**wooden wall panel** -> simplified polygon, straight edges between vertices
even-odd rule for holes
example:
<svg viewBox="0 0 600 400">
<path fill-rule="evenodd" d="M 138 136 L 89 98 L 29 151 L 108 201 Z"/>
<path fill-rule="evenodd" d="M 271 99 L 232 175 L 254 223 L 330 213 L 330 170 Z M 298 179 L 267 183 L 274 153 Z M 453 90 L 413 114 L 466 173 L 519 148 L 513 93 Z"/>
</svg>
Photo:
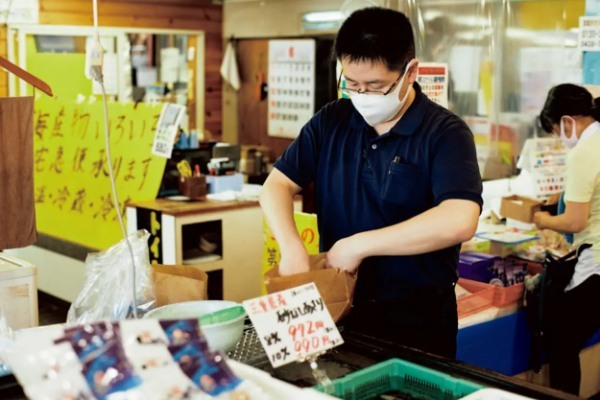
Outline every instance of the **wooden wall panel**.
<svg viewBox="0 0 600 400">
<path fill-rule="evenodd" d="M 103 26 L 169 29 L 200 30 L 205 31 L 205 104 L 205 129 L 209 131 L 214 139 L 220 140 L 222 134 L 221 121 L 222 104 L 221 99 L 221 90 L 222 84 L 219 69 L 222 57 L 222 36 L 223 14 L 222 5 L 214 3 L 210 0 L 98 0 L 99 24 Z M 40 0 L 40 24 L 71 25 L 93 25 L 92 0 Z M 6 56 L 6 29 L 0 26 L 0 35 L 4 35 L 0 40 L 4 47 L 0 46 L 0 55 Z M 0 74 L 0 95 L 7 95 L 7 79 L 5 75 Z"/>
<path fill-rule="evenodd" d="M 262 73 L 266 82 L 268 75 L 268 39 L 245 39 L 237 41 L 237 51 L 241 82 L 241 87 L 238 93 L 238 119 L 239 141 L 240 145 L 256 145 L 267 146 L 272 150 L 270 155 L 272 159 L 278 158 L 292 141 L 291 139 L 272 137 L 267 134 L 267 116 L 268 104 L 266 99 L 260 100 L 256 98 L 258 75 Z"/>
</svg>

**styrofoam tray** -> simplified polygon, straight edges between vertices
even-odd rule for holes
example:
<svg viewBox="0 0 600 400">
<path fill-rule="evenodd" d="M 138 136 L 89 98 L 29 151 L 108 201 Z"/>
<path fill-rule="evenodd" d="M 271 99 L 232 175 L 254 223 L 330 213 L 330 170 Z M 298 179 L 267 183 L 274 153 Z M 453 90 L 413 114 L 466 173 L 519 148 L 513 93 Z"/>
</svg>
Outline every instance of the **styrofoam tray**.
<svg viewBox="0 0 600 400">
<path fill-rule="evenodd" d="M 228 359 L 227 363 L 232 369 L 235 374 L 241 378 L 250 380 L 261 387 L 267 394 L 271 395 L 273 399 L 300 400 L 331 400 L 337 398 L 325 394 L 310 388 L 300 388 L 272 377 L 266 372 L 236 361 Z"/>
<path fill-rule="evenodd" d="M 479 390 L 464 397 L 460 400 L 533 400 L 532 398 L 526 397 L 509 392 L 497 389 L 488 388 Z"/>
</svg>

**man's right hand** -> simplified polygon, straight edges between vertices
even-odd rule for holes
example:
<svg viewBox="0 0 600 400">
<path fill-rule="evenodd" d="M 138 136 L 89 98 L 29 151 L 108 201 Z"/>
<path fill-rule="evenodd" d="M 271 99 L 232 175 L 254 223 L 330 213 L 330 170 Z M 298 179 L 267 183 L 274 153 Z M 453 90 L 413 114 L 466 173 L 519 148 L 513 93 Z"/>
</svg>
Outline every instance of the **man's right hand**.
<svg viewBox="0 0 600 400">
<path fill-rule="evenodd" d="M 282 276 L 294 275 L 299 273 L 308 272 L 310 268 L 309 257 L 307 252 L 303 246 L 301 249 L 297 249 L 293 251 L 282 251 L 281 257 L 279 265 L 279 274 Z"/>
</svg>

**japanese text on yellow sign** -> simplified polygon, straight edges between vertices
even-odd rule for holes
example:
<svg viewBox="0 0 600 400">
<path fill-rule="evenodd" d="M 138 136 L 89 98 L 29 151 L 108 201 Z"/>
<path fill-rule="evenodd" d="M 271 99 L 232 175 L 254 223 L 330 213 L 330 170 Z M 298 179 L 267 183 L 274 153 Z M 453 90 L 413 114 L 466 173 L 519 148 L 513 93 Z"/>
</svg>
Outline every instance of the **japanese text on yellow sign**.
<svg viewBox="0 0 600 400">
<path fill-rule="evenodd" d="M 299 234 L 309 255 L 315 254 L 319 254 L 319 235 L 317 223 L 317 218 L 316 214 L 311 214 L 299 212 L 295 212 L 294 217 L 295 223 Z M 263 277 L 266 272 L 275 267 L 278 266 L 281 255 L 279 246 L 275 238 L 271 232 L 266 222 L 263 219 L 263 229 L 264 241 L 262 263 L 262 271 Z M 262 291 L 263 295 L 267 293 L 263 282 Z"/>
<path fill-rule="evenodd" d="M 122 239 L 117 217 L 117 211 L 113 204 L 105 144 L 103 109 L 102 103 L 77 104 L 44 97 L 36 100 L 34 120 L 34 145 L 35 197 L 38 231 L 95 249 L 103 249 L 113 245 Z M 166 162 L 164 158 L 151 155 L 151 151 L 155 129 L 161 108 L 156 106 L 113 103 L 109 105 L 111 141 L 111 156 L 120 203 L 119 212 L 124 216 L 127 201 L 151 199 L 156 197 Z"/>
</svg>

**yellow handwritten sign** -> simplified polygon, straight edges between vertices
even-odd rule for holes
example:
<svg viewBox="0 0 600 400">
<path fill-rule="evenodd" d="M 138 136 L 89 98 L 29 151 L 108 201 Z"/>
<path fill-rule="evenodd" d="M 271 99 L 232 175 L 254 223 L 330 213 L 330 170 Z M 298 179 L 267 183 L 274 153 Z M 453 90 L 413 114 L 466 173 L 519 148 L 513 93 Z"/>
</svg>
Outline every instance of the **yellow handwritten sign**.
<svg viewBox="0 0 600 400">
<path fill-rule="evenodd" d="M 102 103 L 80 104 L 45 97 L 36 100 L 34 120 L 34 137 L 35 198 L 38 230 L 43 233 L 95 249 L 104 249 L 116 244 L 123 237 L 118 223 L 117 211 L 114 207 L 105 146 L 104 112 Z M 109 105 L 111 144 L 111 155 L 120 203 L 119 212 L 124 215 L 126 201 L 152 199 L 156 197 L 167 159 L 151 155 L 152 142 L 161 107 L 157 106 L 113 103 Z"/>
<path fill-rule="evenodd" d="M 297 230 L 302 240 L 307 251 L 310 255 L 319 253 L 319 235 L 317 223 L 317 218 L 316 214 L 311 214 L 299 212 L 294 212 L 294 218 Z M 279 246 L 265 221 L 263 219 L 263 229 L 264 241 L 262 263 L 262 271 L 263 277 L 266 272 L 279 264 L 281 255 Z M 266 289 L 263 281 L 262 286 L 262 293 L 267 294 Z"/>
</svg>

